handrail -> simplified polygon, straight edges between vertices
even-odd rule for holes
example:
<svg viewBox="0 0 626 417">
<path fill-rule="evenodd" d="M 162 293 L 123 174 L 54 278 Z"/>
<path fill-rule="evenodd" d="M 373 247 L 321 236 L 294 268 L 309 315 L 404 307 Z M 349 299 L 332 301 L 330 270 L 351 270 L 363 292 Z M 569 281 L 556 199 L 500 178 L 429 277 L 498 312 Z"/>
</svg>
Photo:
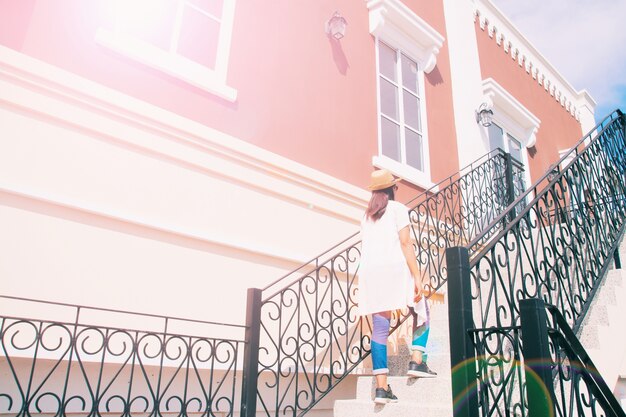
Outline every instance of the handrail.
<svg viewBox="0 0 626 417">
<path fill-rule="evenodd" d="M 480 358 L 472 378 L 476 376 L 482 417 L 498 415 L 502 409 L 516 409 L 523 414 L 526 406 L 524 395 L 524 381 L 517 364 L 523 361 L 519 333 L 515 328 L 520 322 L 519 300 L 531 298 L 543 299 L 557 308 L 569 326 L 576 331 L 580 326 L 611 262 L 626 228 L 626 117 L 619 109 L 605 118 L 573 147 L 538 180 L 495 218 L 488 227 L 469 242 L 467 250 L 472 256 L 467 260 L 468 280 L 471 284 L 470 305 L 475 304 L 473 323 L 463 327 L 483 330 L 471 332 L 476 356 Z M 451 345 L 465 343 L 464 335 L 452 335 Z M 518 211 L 516 206 L 533 195 L 533 199 Z"/>
<path fill-rule="evenodd" d="M 427 205 L 426 201 L 436 198 L 436 196 L 444 194 L 445 189 L 454 188 L 455 184 L 482 167 L 489 164 L 497 157 L 505 161 L 508 154 L 499 148 L 497 148 L 480 157 L 457 172 L 440 181 L 408 202 L 407 205 L 414 203 L 420 199 L 424 200 L 410 208 L 409 212 L 412 220 L 416 221 L 420 216 L 418 207 Z M 299 279 L 311 273 L 321 265 L 347 249 L 343 248 L 340 252 L 334 252 L 329 259 L 320 259 L 325 255 L 336 249 L 361 233 L 357 232 L 328 249 L 319 255 L 313 258 L 267 285 L 260 289 L 264 292 L 280 282 L 300 271 L 312 263 L 316 263 L 308 272 L 298 275 L 295 280 L 285 285 L 285 287 L 290 285 Z M 512 169 L 517 173 L 523 172 L 524 168 L 523 164 L 511 157 Z M 447 182 L 449 182 L 444 189 L 434 190 Z M 441 285 L 431 286 L 431 291 L 436 291 Z M 273 296 L 283 288 L 273 292 L 269 297 Z M 355 242 L 350 246 L 355 246 L 359 244 L 360 240 Z M 427 267 L 428 262 L 422 262 L 422 266 Z M 413 234 L 416 240 L 418 239 L 414 229 Z M 480 160 L 485 160 L 479 165 L 475 166 Z M 456 176 L 459 177 L 454 181 L 450 180 Z M 458 189 L 451 193 L 460 193 Z M 495 170 L 491 167 L 484 170 Z M 470 171 L 462 173 L 465 169 Z M 437 263 L 441 264 L 441 260 Z"/>
<path fill-rule="evenodd" d="M 1 299 L 27 303 L 28 311 L 34 302 L 50 306 L 71 307 L 70 314 L 61 316 L 52 308 L 45 309 L 45 318 L 31 318 L 38 315 L 30 311 L 27 318 L 17 314 L 7 315 L 0 313 L 0 361 L 3 373 L 0 389 L 1 413 L 18 416 L 25 416 L 45 414 L 63 417 L 76 414 L 95 416 L 108 414 L 129 415 L 135 412 L 155 416 L 174 413 L 182 417 L 194 414 L 211 415 L 217 414 L 234 415 L 241 386 L 242 354 L 246 346 L 243 326 L 110 309 L 91 307 L 1 295 Z M 160 320 L 156 323 L 144 321 L 138 330 L 129 324 L 129 316 L 119 317 L 96 313 L 113 313 Z M 214 334 L 215 325 L 220 326 L 230 336 L 219 337 Z M 96 315 L 91 314 L 81 315 L 86 310 L 95 310 Z"/>
<path fill-rule="evenodd" d="M 556 162 L 549 166 L 545 174 L 532 185 L 527 188 L 525 192 L 518 196 L 514 204 L 494 219 L 491 225 L 486 228 L 484 233 L 477 236 L 468 244 L 468 247 L 472 247 L 482 240 L 490 228 L 496 225 L 508 216 L 514 206 L 534 193 L 535 197 L 531 202 L 526 205 L 526 208 L 516 215 L 515 219 L 500 233 L 499 237 L 507 230 L 511 228 L 515 221 L 524 216 L 529 211 L 532 204 L 538 200 L 537 190 L 547 179 L 548 183 L 540 192 L 544 195 L 557 180 L 553 173 L 556 170 L 561 173 L 560 165 L 567 160 L 574 151 L 576 155 L 575 159 L 580 158 L 578 147 L 582 145 L 586 146 L 585 141 L 590 140 L 592 136 L 600 127 L 601 131 L 595 137 L 599 137 L 610 125 L 604 125 L 607 120 L 612 121 L 624 116 L 620 109 L 616 109 L 602 120 L 602 121 L 581 139 L 566 153 Z M 563 170 L 566 169 L 575 162 L 573 159 Z M 480 257 L 482 252 L 475 256 Z"/>
<path fill-rule="evenodd" d="M 273 290 L 274 283 L 263 290 L 249 290 L 249 308 L 247 316 L 250 320 L 251 329 L 258 328 L 258 332 L 251 331 L 251 340 L 259 340 L 259 356 L 249 366 L 258 371 L 256 380 L 264 382 L 258 388 L 253 384 L 263 412 L 269 416 L 272 409 L 283 414 L 288 410 L 299 416 L 307 412 L 363 361 L 369 354 L 371 325 L 368 318 L 358 316 L 356 299 L 358 270 L 360 255 L 359 241 L 346 246 L 324 259 L 314 258 L 315 266 L 280 288 Z M 435 192 L 423 192 L 419 201 L 409 212 L 418 261 L 429 285 L 428 296 L 432 295 L 445 281 L 446 270 L 442 262 L 443 251 L 446 247 L 466 242 L 511 202 L 523 188 L 516 183 L 523 177 L 520 163 L 498 149 L 479 159 L 480 163 L 467 172 L 458 173 L 441 181 L 437 185 L 446 185 Z M 256 404 L 250 402 L 254 395 L 248 382 L 244 382 L 246 395 L 241 408 L 254 415 Z M 392 315 L 392 333 L 408 318 L 408 311 Z"/>
<path fill-rule="evenodd" d="M 581 373 L 589 388 L 591 388 L 596 399 L 600 401 L 604 412 L 608 412 L 607 417 L 626 417 L 626 413 L 620 405 L 606 382 L 599 373 L 595 365 L 582 345 L 574 332 L 569 326 L 565 318 L 556 306 L 550 304 L 546 304 L 546 310 L 551 314 L 553 323 L 553 328 L 549 329 L 556 349 L 560 346 L 564 349 L 570 361 L 576 369 L 576 371 Z M 557 373 L 555 376 L 560 379 L 561 374 Z"/>
<path fill-rule="evenodd" d="M 28 302 L 74 308 L 80 310 L 90 310 L 108 312 L 125 314 L 137 316 L 157 318 L 167 320 L 174 320 L 201 324 L 214 325 L 238 328 L 246 328 L 246 325 L 207 321 L 203 320 L 177 317 L 148 313 L 143 313 L 132 311 L 114 309 L 66 303 L 27 298 L 0 294 L 0 298 Z"/>
<path fill-rule="evenodd" d="M 452 184 L 452 179 L 456 176 L 461 176 L 461 172 L 468 170 L 471 171 L 478 162 L 482 160 L 487 160 L 497 154 L 504 155 L 505 153 L 502 149 L 496 148 L 481 156 L 476 159 L 456 172 L 441 180 L 427 189 L 423 191 L 415 197 L 408 201 L 405 205 L 409 205 L 419 199 L 429 195 L 435 192 L 435 189 L 447 182 Z M 356 236 L 361 232 L 356 232 L 314 257 L 292 270 L 266 285 L 260 290 L 265 291 L 271 287 L 306 267 L 317 261 L 324 256 Z M 523 164 L 519 161 L 513 160 L 519 169 L 523 169 Z"/>
</svg>

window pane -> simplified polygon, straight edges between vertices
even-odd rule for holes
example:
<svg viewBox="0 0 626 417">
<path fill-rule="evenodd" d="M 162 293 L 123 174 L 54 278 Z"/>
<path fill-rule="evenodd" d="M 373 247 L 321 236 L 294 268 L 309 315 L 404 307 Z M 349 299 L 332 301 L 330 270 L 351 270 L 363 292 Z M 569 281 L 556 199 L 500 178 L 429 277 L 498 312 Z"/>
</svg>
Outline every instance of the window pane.
<svg viewBox="0 0 626 417">
<path fill-rule="evenodd" d="M 421 131 L 420 121 L 420 117 L 419 100 L 415 95 L 403 89 L 404 120 L 405 124 L 410 127 L 416 130 Z"/>
<path fill-rule="evenodd" d="M 401 56 L 403 86 L 414 93 L 418 94 L 418 86 L 417 69 L 417 63 L 404 55 Z"/>
<path fill-rule="evenodd" d="M 117 9 L 116 24 L 116 30 L 126 35 L 140 39 L 152 45 L 167 51 L 170 49 L 170 43 L 173 32 L 178 3 L 165 0 L 154 0 L 150 5 L 150 10 L 146 11 L 139 2 L 120 3 Z"/>
<path fill-rule="evenodd" d="M 401 161 L 400 152 L 400 133 L 399 126 L 395 123 L 381 116 L 381 132 L 382 154 L 397 161 Z"/>
<path fill-rule="evenodd" d="M 397 56 L 396 51 L 383 43 L 379 42 L 379 72 L 392 81 L 396 81 L 396 64 Z"/>
<path fill-rule="evenodd" d="M 205 15 L 190 7 L 185 7 L 183 14 L 179 41 L 177 51 L 180 55 L 213 69 L 215 65 L 217 53 L 217 47 L 219 38 L 220 24 Z"/>
<path fill-rule="evenodd" d="M 394 85 L 386 80 L 380 77 L 380 98 L 381 112 L 385 115 L 397 121 L 399 117 L 398 116 L 398 88 Z"/>
<path fill-rule="evenodd" d="M 190 3 L 193 4 L 204 11 L 209 13 L 215 17 L 221 19 L 224 0 L 186 0 Z"/>
<path fill-rule="evenodd" d="M 423 162 L 423 158 L 422 139 L 420 135 L 410 129 L 405 128 L 406 156 L 406 163 L 411 166 L 421 171 L 424 171 Z"/>
<path fill-rule="evenodd" d="M 503 130 L 499 126 L 493 123 L 488 127 L 488 131 L 491 151 L 498 148 L 505 150 L 504 143 L 503 134 Z"/>
<path fill-rule="evenodd" d="M 509 148 L 509 152 L 513 158 L 520 162 L 522 161 L 522 151 L 521 153 L 522 147 L 521 142 L 516 139 L 512 136 L 508 134 L 507 135 Z"/>
</svg>

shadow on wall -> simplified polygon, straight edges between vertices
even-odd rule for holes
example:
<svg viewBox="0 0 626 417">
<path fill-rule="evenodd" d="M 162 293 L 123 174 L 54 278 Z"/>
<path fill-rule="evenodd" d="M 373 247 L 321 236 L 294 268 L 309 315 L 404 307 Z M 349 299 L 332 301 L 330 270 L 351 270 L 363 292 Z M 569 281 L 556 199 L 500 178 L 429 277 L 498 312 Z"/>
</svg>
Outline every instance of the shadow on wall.
<svg viewBox="0 0 626 417">
<path fill-rule="evenodd" d="M 429 73 L 425 74 L 426 79 L 431 85 L 436 86 L 442 84 L 443 84 L 443 79 L 440 71 L 439 70 L 438 66 L 434 66 L 436 67 Z"/>
<path fill-rule="evenodd" d="M 349 64 L 346 56 L 344 52 L 341 44 L 339 40 L 334 39 L 332 36 L 328 36 L 329 43 L 331 48 L 333 59 L 337 68 L 342 75 L 346 75 Z"/>
</svg>

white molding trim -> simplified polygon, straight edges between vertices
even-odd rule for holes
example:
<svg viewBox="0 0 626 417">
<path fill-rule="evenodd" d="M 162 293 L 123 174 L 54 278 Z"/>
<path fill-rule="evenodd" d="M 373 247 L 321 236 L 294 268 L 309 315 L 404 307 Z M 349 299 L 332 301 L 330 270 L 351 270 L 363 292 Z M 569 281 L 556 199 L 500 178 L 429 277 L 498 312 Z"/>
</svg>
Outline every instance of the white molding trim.
<svg viewBox="0 0 626 417">
<path fill-rule="evenodd" d="M 359 224 L 361 215 L 369 200 L 369 193 L 363 189 L 284 157 L 278 155 L 207 126 L 127 95 L 0 45 L 0 102 L 17 107 L 33 115 L 59 121 L 82 130 L 94 132 L 142 150 L 149 154 L 158 154 L 187 166 L 220 175 L 234 182 L 254 187 L 355 224 Z M 228 172 L 223 169 L 233 164 L 254 171 L 261 175 L 278 179 L 288 186 L 278 189 L 255 175 L 243 177 Z M 146 130 L 157 136 L 159 140 L 147 140 L 136 135 L 115 135 L 127 128 Z M 315 198 L 318 202 L 313 202 L 299 192 L 293 193 L 294 187 Z M 58 106 L 59 101 L 65 105 Z"/>
<path fill-rule="evenodd" d="M 501 112 L 522 130 L 515 133 L 521 137 L 517 138 L 522 141 L 522 145 L 529 148 L 535 145 L 536 141 L 536 137 L 541 121 L 525 107 L 514 97 L 494 80 L 491 78 L 487 78 L 482 82 L 483 88 L 484 100 L 489 106 L 494 109 L 494 113 Z"/>
<path fill-rule="evenodd" d="M 496 41 L 510 57 L 518 62 L 519 66 L 524 68 L 526 72 L 544 88 L 562 107 L 580 122 L 581 116 L 581 106 L 587 106 L 593 113 L 597 104 L 586 91 L 577 91 L 558 71 L 530 42 L 500 10 L 495 6 L 491 0 L 471 0 L 474 8 L 474 21 L 478 20 L 481 29 L 487 32 L 488 36 Z"/>
<path fill-rule="evenodd" d="M 214 233 L 210 236 L 199 234 L 193 230 L 186 230 L 176 226 L 164 224 L 149 223 L 141 219 L 136 218 L 129 214 L 87 205 L 83 202 L 73 201 L 65 197 L 50 195 L 37 190 L 17 189 L 8 185 L 0 183 L 0 197 L 7 196 L 63 209 L 75 212 L 91 215 L 106 220 L 118 222 L 185 239 L 189 239 L 211 245 L 215 245 L 280 261 L 290 263 L 295 267 L 303 264 L 310 259 L 301 254 L 287 253 L 284 249 L 273 250 L 268 246 L 253 245 L 246 241 L 238 241 L 229 236 L 219 236 Z"/>
<path fill-rule="evenodd" d="M 573 149 L 571 148 L 567 148 L 569 149 L 558 150 L 559 155 L 559 159 L 563 158 L 563 157 L 569 153 L 570 153 L 566 159 L 561 163 L 560 168 L 562 170 L 566 168 L 569 164 L 575 158 L 576 154 L 575 152 L 569 152 Z"/>
<path fill-rule="evenodd" d="M 421 67 L 426 73 L 430 73 L 436 65 L 437 56 L 444 42 L 445 38 L 399 0 L 366 0 L 369 11 L 369 30 L 371 34 L 395 47 L 404 50 L 417 60 Z"/>
</svg>

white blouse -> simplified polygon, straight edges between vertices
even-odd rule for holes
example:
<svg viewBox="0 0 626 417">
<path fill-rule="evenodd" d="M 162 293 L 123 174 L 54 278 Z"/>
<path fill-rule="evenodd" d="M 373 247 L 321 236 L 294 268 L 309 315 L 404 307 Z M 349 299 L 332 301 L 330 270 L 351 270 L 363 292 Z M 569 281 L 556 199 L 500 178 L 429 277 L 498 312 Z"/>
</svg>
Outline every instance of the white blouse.
<svg viewBox="0 0 626 417">
<path fill-rule="evenodd" d="M 388 204 L 385 212 L 381 218 L 375 222 L 363 218 L 361 225 L 361 257 L 358 276 L 359 280 L 358 304 L 360 316 L 373 313 L 398 309 L 414 305 L 414 282 L 407 263 L 402 251 L 399 235 L 399 231 L 410 224 L 408 209 L 405 205 L 392 200 Z"/>
</svg>

